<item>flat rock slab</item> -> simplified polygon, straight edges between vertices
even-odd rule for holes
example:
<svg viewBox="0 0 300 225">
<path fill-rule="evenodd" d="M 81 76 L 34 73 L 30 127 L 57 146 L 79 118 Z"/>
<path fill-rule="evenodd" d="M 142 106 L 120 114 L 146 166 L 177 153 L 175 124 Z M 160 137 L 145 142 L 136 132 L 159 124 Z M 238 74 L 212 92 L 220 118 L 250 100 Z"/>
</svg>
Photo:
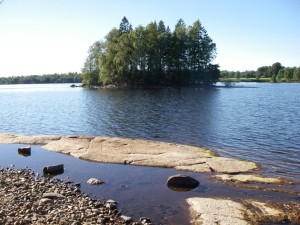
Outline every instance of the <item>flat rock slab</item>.
<svg viewBox="0 0 300 225">
<path fill-rule="evenodd" d="M 235 202 L 231 200 L 223 199 L 201 198 L 190 198 L 186 200 L 190 206 L 191 211 L 193 220 L 193 224 L 214 225 L 230 225 L 234 224 L 245 225 L 251 224 L 245 218 L 246 208 L 242 204 Z"/>
<path fill-rule="evenodd" d="M 3 144 L 26 144 L 33 145 L 37 144 L 38 145 L 43 145 L 55 140 L 58 140 L 62 137 L 60 136 L 49 136 L 45 135 L 41 136 L 31 136 L 25 135 L 19 134 L 21 135 L 10 134 L 4 133 L 0 133 L 0 143 Z"/>
<path fill-rule="evenodd" d="M 245 200 L 238 202 L 228 199 L 199 198 L 188 198 L 187 202 L 190 206 L 190 210 L 192 217 L 192 224 L 214 225 L 228 225 L 237 224 L 242 225 L 251 224 L 270 223 L 268 224 L 286 222 L 286 219 L 290 220 L 293 223 L 298 224 L 300 219 L 296 216 L 295 216 L 298 205 L 290 207 L 292 208 L 296 208 L 296 210 L 287 209 L 283 209 L 286 204 L 273 204 L 259 201 L 255 200 Z M 299 210 L 298 213 L 299 216 Z"/>
<path fill-rule="evenodd" d="M 185 145 L 145 140 L 124 138 L 104 137 L 96 137 L 74 136 L 65 137 L 59 136 L 34 136 L 7 134 L 0 134 L 0 143 L 7 144 L 41 144 L 46 149 L 58 152 L 69 154 L 79 158 L 101 162 L 114 163 L 148 166 L 165 167 L 194 172 L 209 172 L 214 171 L 222 173 L 229 173 L 249 172 L 258 169 L 257 164 L 236 159 L 221 157 L 216 157 L 212 151 L 198 147 Z"/>
<path fill-rule="evenodd" d="M 212 177 L 215 178 L 215 179 L 227 182 L 244 183 L 251 183 L 270 184 L 293 184 L 293 182 L 280 178 L 266 177 L 261 175 L 255 174 L 239 174 L 235 175 L 223 174 L 219 174 L 221 175 L 216 175 Z"/>
</svg>

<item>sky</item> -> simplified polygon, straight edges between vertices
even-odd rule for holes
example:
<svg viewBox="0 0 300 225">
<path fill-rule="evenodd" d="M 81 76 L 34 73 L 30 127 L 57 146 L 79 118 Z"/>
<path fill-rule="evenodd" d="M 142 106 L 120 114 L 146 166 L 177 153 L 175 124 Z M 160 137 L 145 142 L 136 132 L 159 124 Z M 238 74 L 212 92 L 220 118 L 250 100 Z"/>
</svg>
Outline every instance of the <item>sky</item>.
<svg viewBox="0 0 300 225">
<path fill-rule="evenodd" d="M 209 35 L 216 44 L 217 48 L 217 58 L 212 62 L 219 65 L 221 70 L 239 71 L 254 70 L 261 66 L 271 66 L 274 62 L 279 62 L 286 67 L 300 66 L 300 0 L 172 0 L 50 0 L 4 0 L 0 5 L 0 77 L 20 75 L 36 75 L 57 73 L 80 72 L 86 58 L 88 49 L 95 41 L 103 40 L 108 32 L 114 27 L 118 28 L 122 19 L 125 15 L 134 28 L 140 25 L 145 26 L 151 22 L 161 20 L 173 30 L 178 20 L 182 18 L 187 26 L 192 25 L 198 19 L 205 28 Z"/>
</svg>

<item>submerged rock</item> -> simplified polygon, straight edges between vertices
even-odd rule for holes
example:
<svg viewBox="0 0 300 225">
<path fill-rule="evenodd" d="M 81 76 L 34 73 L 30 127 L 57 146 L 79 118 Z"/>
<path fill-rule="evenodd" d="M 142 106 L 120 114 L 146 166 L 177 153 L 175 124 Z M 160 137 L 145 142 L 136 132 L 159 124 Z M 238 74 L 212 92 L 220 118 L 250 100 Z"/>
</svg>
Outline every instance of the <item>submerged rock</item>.
<svg viewBox="0 0 300 225">
<path fill-rule="evenodd" d="M 96 178 L 91 178 L 86 182 L 91 185 L 97 185 L 102 184 L 105 182 Z"/>
<path fill-rule="evenodd" d="M 194 189 L 198 187 L 200 183 L 195 179 L 191 177 L 185 175 L 179 174 L 171 176 L 170 176 L 167 181 L 167 185 L 170 189 L 178 191 L 188 191 Z"/>
</svg>

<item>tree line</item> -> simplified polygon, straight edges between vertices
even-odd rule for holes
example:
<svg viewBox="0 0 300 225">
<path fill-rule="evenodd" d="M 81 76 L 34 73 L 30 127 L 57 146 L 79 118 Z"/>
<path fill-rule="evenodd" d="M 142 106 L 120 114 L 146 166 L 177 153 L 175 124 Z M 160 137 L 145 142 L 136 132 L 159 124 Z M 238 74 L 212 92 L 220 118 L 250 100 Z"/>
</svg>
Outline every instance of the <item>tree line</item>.
<svg viewBox="0 0 300 225">
<path fill-rule="evenodd" d="M 82 82 L 82 78 L 80 73 L 76 73 L 56 74 L 58 73 L 53 74 L 41 75 L 19 76 L 1 77 L 0 78 L 0 84 L 33 84 L 52 83 L 80 83 Z"/>
<path fill-rule="evenodd" d="M 280 64 L 282 63 L 277 62 L 269 66 L 264 66 L 260 67 L 255 71 L 246 71 L 242 72 L 238 71 L 221 71 L 220 75 L 221 79 L 233 78 L 237 79 L 248 78 L 252 79 L 254 81 L 260 81 L 265 80 L 263 81 L 280 82 L 299 82 L 300 80 L 300 67 L 285 67 Z"/>
<path fill-rule="evenodd" d="M 134 29 L 125 16 L 121 22 L 118 29 L 114 28 L 108 33 L 103 41 L 96 41 L 89 49 L 87 57 L 82 70 L 83 83 L 89 85 L 115 85 L 120 86 L 124 85 L 132 87 L 136 86 L 159 85 L 178 85 L 201 84 L 209 85 L 215 83 L 218 79 L 220 75 L 219 66 L 211 63 L 216 56 L 216 45 L 208 35 L 206 31 L 198 19 L 192 26 L 187 26 L 181 18 L 177 23 L 173 31 L 166 27 L 163 21 L 149 23 L 146 27 L 140 25 Z"/>
</svg>

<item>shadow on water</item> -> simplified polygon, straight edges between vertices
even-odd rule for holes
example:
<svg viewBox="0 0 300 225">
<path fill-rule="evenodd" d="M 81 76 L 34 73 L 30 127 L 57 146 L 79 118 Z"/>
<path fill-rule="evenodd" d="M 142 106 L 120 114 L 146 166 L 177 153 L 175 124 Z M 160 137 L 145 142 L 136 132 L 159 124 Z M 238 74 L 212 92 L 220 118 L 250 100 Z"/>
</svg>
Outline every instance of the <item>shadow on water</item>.
<svg viewBox="0 0 300 225">
<path fill-rule="evenodd" d="M 130 216 L 137 220 L 142 216 L 150 217 L 155 224 L 165 224 L 180 225 L 189 224 L 189 213 L 187 204 L 185 199 L 191 197 L 208 197 L 233 198 L 243 198 L 279 201 L 300 201 L 300 199 L 288 194 L 244 189 L 225 185 L 208 179 L 208 174 L 195 173 L 179 171 L 172 169 L 126 165 L 98 163 L 81 160 L 74 157 L 45 150 L 38 146 L 32 146 L 31 152 L 31 156 L 25 157 L 19 155 L 17 150 L 20 145 L 0 145 L 0 167 L 9 167 L 13 165 L 16 168 L 24 168 L 27 166 L 40 174 L 43 174 L 43 167 L 63 163 L 64 165 L 64 173 L 55 177 L 62 179 L 68 179 L 76 183 L 81 183 L 81 188 L 82 192 L 87 193 L 90 197 L 102 200 L 113 199 L 117 201 L 123 214 Z M 186 192 L 179 192 L 170 190 L 166 184 L 168 177 L 179 173 L 188 175 L 198 180 L 201 184 L 196 189 Z M 85 182 L 92 177 L 98 178 L 106 182 L 99 186 L 90 186 Z"/>
</svg>

